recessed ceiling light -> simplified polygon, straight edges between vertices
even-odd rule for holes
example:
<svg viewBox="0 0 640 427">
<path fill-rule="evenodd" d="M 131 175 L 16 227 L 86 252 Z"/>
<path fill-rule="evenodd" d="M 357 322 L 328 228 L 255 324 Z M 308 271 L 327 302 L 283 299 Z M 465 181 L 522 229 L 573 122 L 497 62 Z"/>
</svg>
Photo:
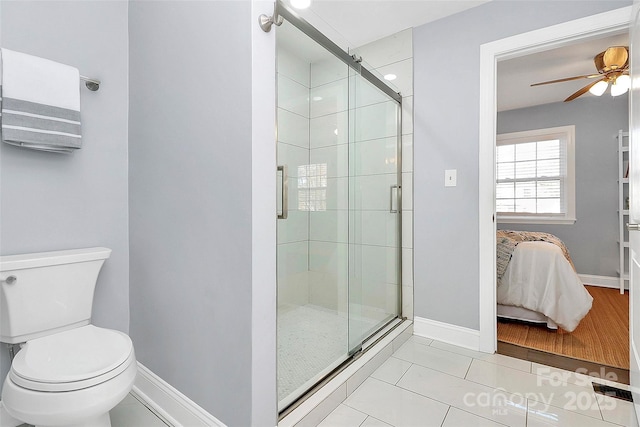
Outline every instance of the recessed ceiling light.
<svg viewBox="0 0 640 427">
<path fill-rule="evenodd" d="M 398 77 L 394 74 L 386 74 L 385 76 L 384 74 L 384 79 L 390 81 L 392 81 L 396 79 Z"/>
<path fill-rule="evenodd" d="M 290 0 L 290 5 L 297 9 L 305 9 L 309 7 L 311 3 L 311 0 Z"/>
</svg>

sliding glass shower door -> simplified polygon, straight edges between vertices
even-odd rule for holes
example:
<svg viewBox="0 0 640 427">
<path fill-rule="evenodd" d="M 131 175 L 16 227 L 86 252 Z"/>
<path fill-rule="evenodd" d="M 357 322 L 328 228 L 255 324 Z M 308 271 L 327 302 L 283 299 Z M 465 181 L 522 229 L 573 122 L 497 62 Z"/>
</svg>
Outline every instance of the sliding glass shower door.
<svg viewBox="0 0 640 427">
<path fill-rule="evenodd" d="M 339 58 L 286 19 L 276 31 L 277 49 L 277 121 L 278 239 L 277 243 L 278 297 L 278 393 L 280 410 L 284 409 L 344 362 L 361 347 L 364 340 L 400 314 L 400 230 L 399 117 L 399 104 L 362 77 L 359 69 Z"/>
<path fill-rule="evenodd" d="M 349 344 L 351 352 L 357 350 L 362 342 L 401 312 L 400 257 L 400 233 L 401 225 L 400 202 L 400 187 L 401 171 L 399 147 L 400 105 L 353 70 L 349 86 L 351 99 L 349 116 L 351 133 L 349 147 L 350 167 L 350 221 L 351 231 L 349 265 Z"/>
</svg>

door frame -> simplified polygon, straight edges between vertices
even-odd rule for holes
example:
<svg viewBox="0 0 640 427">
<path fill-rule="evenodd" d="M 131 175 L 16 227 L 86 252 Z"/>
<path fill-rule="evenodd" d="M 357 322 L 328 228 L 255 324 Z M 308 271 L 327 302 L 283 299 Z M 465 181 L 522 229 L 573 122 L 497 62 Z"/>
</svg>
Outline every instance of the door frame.
<svg viewBox="0 0 640 427">
<path fill-rule="evenodd" d="M 495 153 L 497 110 L 497 62 L 568 45 L 580 40 L 628 31 L 631 23 L 631 6 L 610 11 L 574 20 L 487 43 L 480 46 L 480 100 L 479 129 L 479 325 L 480 329 L 479 350 L 488 353 L 494 353 L 497 349 L 496 296 L 496 271 L 495 174 Z"/>
</svg>

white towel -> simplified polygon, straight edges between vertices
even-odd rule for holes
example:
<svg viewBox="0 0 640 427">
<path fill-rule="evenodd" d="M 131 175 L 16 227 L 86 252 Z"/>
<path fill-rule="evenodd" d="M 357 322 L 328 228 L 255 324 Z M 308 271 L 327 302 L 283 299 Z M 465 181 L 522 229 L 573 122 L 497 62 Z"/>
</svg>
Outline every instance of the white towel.
<svg viewBox="0 0 640 427">
<path fill-rule="evenodd" d="M 73 67 L 52 61 L 3 48 L 1 52 L 2 56 L 2 142 L 33 149 L 56 152 L 71 152 L 81 147 L 79 70 Z"/>
</svg>

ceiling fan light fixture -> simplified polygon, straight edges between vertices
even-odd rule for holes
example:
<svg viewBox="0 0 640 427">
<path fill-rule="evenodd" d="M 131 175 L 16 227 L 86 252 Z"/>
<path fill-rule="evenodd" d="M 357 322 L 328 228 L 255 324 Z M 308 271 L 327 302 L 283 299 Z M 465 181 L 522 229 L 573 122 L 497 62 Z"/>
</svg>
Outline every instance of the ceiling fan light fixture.
<svg viewBox="0 0 640 427">
<path fill-rule="evenodd" d="M 552 80 L 531 84 L 531 86 L 537 86 L 583 79 L 599 79 L 582 87 L 565 99 L 564 102 L 569 102 L 589 92 L 596 96 L 600 96 L 605 92 L 609 82 L 611 82 L 611 92 L 612 96 L 618 96 L 627 92 L 630 88 L 630 78 L 628 77 L 629 61 L 629 51 L 627 46 L 613 46 L 608 48 L 594 57 L 594 64 L 599 74 L 582 75 Z"/>
<path fill-rule="evenodd" d="M 621 95 L 625 93 L 629 90 L 630 86 L 630 77 L 627 75 L 618 76 L 611 86 L 611 96 L 617 96 Z"/>
<path fill-rule="evenodd" d="M 606 90 L 608 86 L 607 82 L 603 80 L 601 80 L 591 87 L 589 90 L 590 93 L 596 96 L 601 96 Z"/>
</svg>

